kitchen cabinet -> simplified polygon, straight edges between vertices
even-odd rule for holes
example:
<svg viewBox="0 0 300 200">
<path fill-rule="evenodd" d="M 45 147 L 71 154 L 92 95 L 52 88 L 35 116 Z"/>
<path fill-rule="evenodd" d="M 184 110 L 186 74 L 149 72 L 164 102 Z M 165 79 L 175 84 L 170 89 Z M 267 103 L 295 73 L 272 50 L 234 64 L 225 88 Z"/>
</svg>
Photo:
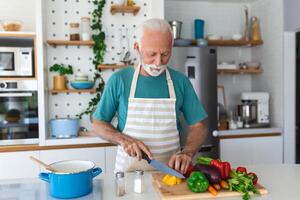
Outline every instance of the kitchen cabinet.
<svg viewBox="0 0 300 200">
<path fill-rule="evenodd" d="M 51 163 L 63 160 L 86 160 L 94 162 L 96 165 L 102 169 L 104 174 L 106 172 L 105 161 L 105 148 L 101 147 L 100 148 L 70 149 L 50 150 L 48 150 L 40 151 L 40 159 L 46 163 Z M 97 177 L 101 177 L 101 174 L 100 176 Z"/>
<path fill-rule="evenodd" d="M 113 174 L 115 166 L 115 161 L 117 153 L 117 146 L 112 146 L 114 147 L 105 147 L 105 162 L 106 174 Z"/>
<path fill-rule="evenodd" d="M 265 164 L 279 164 L 283 163 L 283 140 L 281 135 L 277 136 L 269 136 L 251 137 L 229 138 L 220 139 L 220 156 L 221 160 L 228 160 L 234 166 L 242 165 Z"/>
<path fill-rule="evenodd" d="M 39 157 L 39 151 L 26 151 L 24 152 L 18 152 L 0 153 L 0 175 L 1 179 L 22 178 L 32 178 L 37 177 L 40 170 L 40 166 L 36 163 L 29 159 L 30 156 L 33 156 L 37 158 Z"/>
</svg>

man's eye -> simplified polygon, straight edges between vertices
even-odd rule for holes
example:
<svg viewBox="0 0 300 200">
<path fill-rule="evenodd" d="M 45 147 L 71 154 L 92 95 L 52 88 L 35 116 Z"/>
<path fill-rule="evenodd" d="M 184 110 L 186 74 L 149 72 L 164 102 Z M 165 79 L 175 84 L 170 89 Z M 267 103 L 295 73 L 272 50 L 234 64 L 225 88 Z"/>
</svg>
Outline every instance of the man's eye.
<svg viewBox="0 0 300 200">
<path fill-rule="evenodd" d="M 170 53 L 165 53 L 161 55 L 165 57 L 168 56 L 169 54 Z"/>
</svg>

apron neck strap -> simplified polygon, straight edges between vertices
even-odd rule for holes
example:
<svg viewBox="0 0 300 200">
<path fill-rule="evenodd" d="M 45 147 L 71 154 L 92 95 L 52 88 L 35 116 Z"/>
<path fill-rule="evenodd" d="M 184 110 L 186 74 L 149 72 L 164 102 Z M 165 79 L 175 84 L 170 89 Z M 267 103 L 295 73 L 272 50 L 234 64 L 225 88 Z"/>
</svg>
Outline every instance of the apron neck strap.
<svg viewBox="0 0 300 200">
<path fill-rule="evenodd" d="M 130 94 L 129 98 L 134 98 L 135 93 L 136 89 L 137 82 L 139 74 L 141 67 L 140 63 L 136 68 L 134 73 L 131 85 Z M 171 79 L 170 73 L 169 72 L 167 68 L 166 69 L 166 77 L 168 86 L 169 94 L 170 98 L 172 99 L 176 99 L 176 98 L 173 82 Z"/>
</svg>

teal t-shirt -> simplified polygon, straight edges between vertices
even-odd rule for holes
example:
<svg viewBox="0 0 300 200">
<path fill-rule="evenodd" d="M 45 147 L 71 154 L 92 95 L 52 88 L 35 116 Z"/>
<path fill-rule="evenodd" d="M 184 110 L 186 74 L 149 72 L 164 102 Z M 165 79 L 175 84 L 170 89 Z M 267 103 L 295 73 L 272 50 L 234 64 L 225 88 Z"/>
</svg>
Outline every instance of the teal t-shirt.
<svg viewBox="0 0 300 200">
<path fill-rule="evenodd" d="M 117 112 L 118 123 L 117 128 L 121 133 L 125 126 L 127 116 L 128 100 L 130 93 L 131 84 L 134 72 L 134 66 L 128 67 L 112 74 L 105 86 L 103 94 L 93 115 L 94 119 L 107 122 L 111 122 L 111 121 Z M 176 95 L 176 106 L 177 128 L 180 132 L 181 127 L 179 119 L 181 113 L 183 113 L 185 120 L 189 126 L 203 120 L 208 116 L 197 96 L 189 79 L 182 73 L 168 67 L 175 91 Z M 139 75 L 136 89 L 135 98 L 169 98 L 169 92 L 166 78 L 166 74 L 165 72 L 156 77 Z"/>
</svg>

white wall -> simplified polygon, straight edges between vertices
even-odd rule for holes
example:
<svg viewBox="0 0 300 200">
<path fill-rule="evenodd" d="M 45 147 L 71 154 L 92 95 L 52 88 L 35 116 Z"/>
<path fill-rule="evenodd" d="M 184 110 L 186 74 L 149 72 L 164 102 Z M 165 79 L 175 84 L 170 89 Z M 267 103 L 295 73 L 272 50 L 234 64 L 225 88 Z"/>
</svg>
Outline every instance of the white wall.
<svg viewBox="0 0 300 200">
<path fill-rule="evenodd" d="M 23 26 L 22 31 L 26 31 L 35 32 L 35 0 L 0 0 L 0 21 L 4 19 L 14 19 L 19 20 L 23 22 Z M 1 26 L 0 30 L 2 30 Z"/>
<path fill-rule="evenodd" d="M 300 11 L 299 13 L 300 5 L 300 1 L 298 0 L 284 0 L 284 25 L 285 31 L 293 31 L 300 28 L 300 19 L 299 21 L 300 15 Z"/>
<path fill-rule="evenodd" d="M 261 61 L 264 72 L 258 76 L 253 76 L 252 89 L 258 91 L 265 91 L 270 92 L 270 113 L 272 125 L 279 127 L 283 127 L 283 58 L 283 0 L 261 0 L 253 3 L 252 6 L 252 14 L 260 19 L 260 25 L 264 44 L 261 46 L 253 48 L 252 55 L 253 59 Z"/>
</svg>

